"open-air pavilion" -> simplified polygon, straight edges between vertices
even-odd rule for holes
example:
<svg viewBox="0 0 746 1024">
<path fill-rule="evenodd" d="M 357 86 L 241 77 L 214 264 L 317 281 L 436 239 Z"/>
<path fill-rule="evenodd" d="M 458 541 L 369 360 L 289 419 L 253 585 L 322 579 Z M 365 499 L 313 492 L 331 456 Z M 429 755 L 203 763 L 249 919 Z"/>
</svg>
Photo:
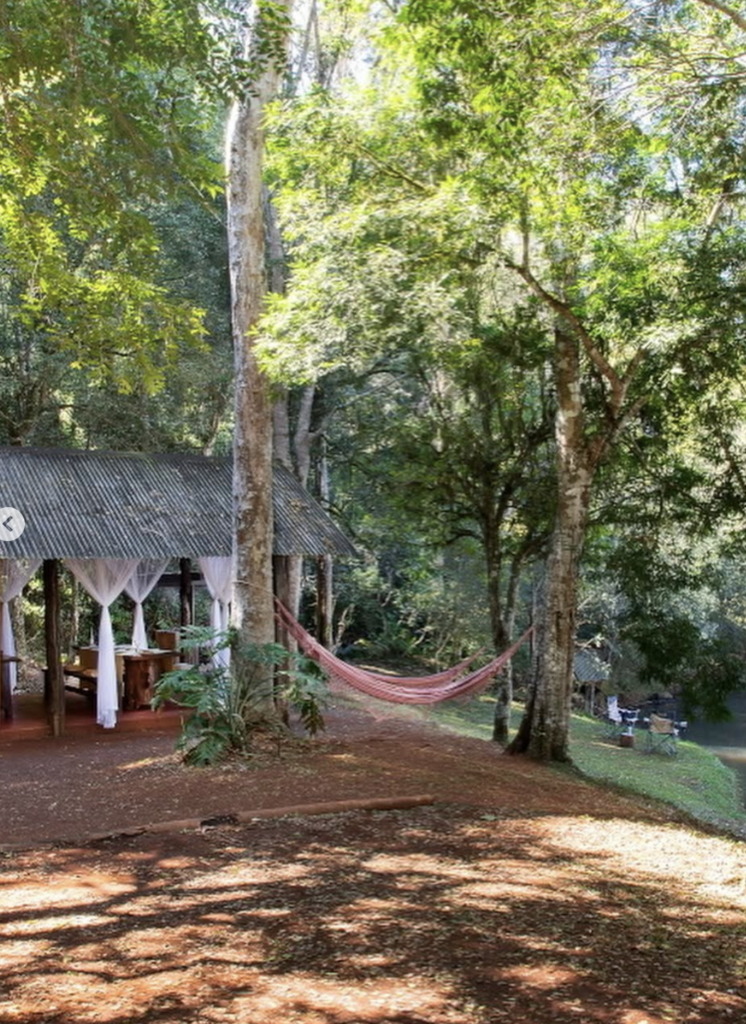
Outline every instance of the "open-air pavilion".
<svg viewBox="0 0 746 1024">
<path fill-rule="evenodd" d="M 131 453 L 0 447 L 0 506 L 18 509 L 26 521 L 22 534 L 11 541 L 0 538 L 0 600 L 3 626 L 0 635 L 0 655 L 3 659 L 3 700 L 0 704 L 0 727 L 5 713 L 12 710 L 13 645 L 8 606 L 35 572 L 42 568 L 44 584 L 46 665 L 45 701 L 52 733 L 62 735 L 65 727 L 65 679 L 60 632 L 59 565 L 64 564 L 101 607 L 96 688 L 97 721 L 108 728 L 116 724 L 120 697 L 108 607 L 125 590 L 135 602 L 134 648 L 147 645 L 141 615 L 142 601 L 160 580 L 169 561 L 180 561 L 181 625 L 189 624 L 193 570 L 198 566 L 212 598 L 212 624 L 226 625 L 231 591 L 232 509 L 232 460 L 185 454 Z M 275 584 L 282 598 L 282 581 L 288 577 L 284 567 L 291 556 L 355 556 L 355 548 L 324 510 L 283 466 L 276 464 L 273 476 Z"/>
</svg>

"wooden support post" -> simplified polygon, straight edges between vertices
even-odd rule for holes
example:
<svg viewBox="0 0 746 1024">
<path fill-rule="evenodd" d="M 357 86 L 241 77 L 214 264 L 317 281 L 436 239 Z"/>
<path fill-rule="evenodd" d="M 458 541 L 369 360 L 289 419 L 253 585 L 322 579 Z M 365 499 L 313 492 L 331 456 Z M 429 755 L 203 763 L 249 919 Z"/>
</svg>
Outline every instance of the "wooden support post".
<svg viewBox="0 0 746 1024">
<path fill-rule="evenodd" d="M 333 628 L 332 624 L 333 612 L 333 567 L 331 555 L 321 555 L 316 560 L 316 628 L 317 638 L 322 645 L 330 651 L 333 646 Z"/>
<path fill-rule="evenodd" d="M 10 688 L 10 665 L 4 659 L 2 647 L 6 641 L 3 635 L 2 624 L 4 603 L 0 600 L 0 719 L 4 718 L 9 720 L 12 719 L 12 698 Z"/>
<path fill-rule="evenodd" d="M 63 736 L 65 729 L 65 702 L 64 679 L 62 670 L 60 612 L 59 573 L 57 560 L 45 559 L 43 563 L 47 673 L 45 684 L 45 697 L 52 735 L 56 737 Z"/>
<path fill-rule="evenodd" d="M 183 628 L 194 624 L 194 600 L 192 578 L 192 563 L 190 558 L 180 558 L 179 564 L 180 626 Z M 197 663 L 198 659 L 198 651 L 194 649 L 180 650 L 180 659 L 185 662 Z"/>
<path fill-rule="evenodd" d="M 10 692 L 10 681 L 8 674 L 6 686 L 6 664 L 3 657 L 3 652 L 0 647 L 0 718 L 10 719 L 12 716 L 12 704 Z M 2 609 L 2 602 L 0 602 L 0 614 Z"/>
<path fill-rule="evenodd" d="M 180 623 L 181 627 L 193 625 L 194 621 L 193 608 L 192 566 L 190 558 L 182 558 L 179 560 L 180 574 Z"/>
</svg>

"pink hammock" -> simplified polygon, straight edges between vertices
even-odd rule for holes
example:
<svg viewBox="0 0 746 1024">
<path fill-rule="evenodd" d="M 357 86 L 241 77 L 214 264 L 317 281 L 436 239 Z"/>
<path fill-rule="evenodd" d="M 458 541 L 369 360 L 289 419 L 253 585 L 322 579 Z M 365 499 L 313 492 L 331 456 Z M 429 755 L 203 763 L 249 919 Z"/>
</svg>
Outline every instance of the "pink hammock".
<svg viewBox="0 0 746 1024">
<path fill-rule="evenodd" d="M 459 679 L 453 677 L 454 670 L 448 670 L 449 678 L 421 685 L 427 677 L 415 677 L 415 683 L 403 679 L 386 677 L 360 669 L 341 660 L 327 650 L 305 630 L 282 604 L 276 600 L 277 618 L 292 637 L 296 640 L 304 653 L 326 670 L 331 677 L 342 681 L 366 694 L 385 701 L 406 704 L 432 704 L 474 693 L 483 688 L 506 664 L 533 630 L 532 626 L 507 650 L 486 665 Z M 459 673 L 471 659 L 455 667 Z"/>
<path fill-rule="evenodd" d="M 366 674 L 383 682 L 394 682 L 398 685 L 417 687 L 425 687 L 449 682 L 464 673 L 468 667 L 482 652 L 485 648 L 481 648 L 475 653 L 470 655 L 451 668 L 429 675 L 412 677 L 394 676 L 367 671 Z M 302 628 L 289 611 L 279 600 L 275 597 L 276 616 L 281 625 L 292 635 L 291 626 Z M 306 634 L 312 640 L 311 634 Z"/>
</svg>

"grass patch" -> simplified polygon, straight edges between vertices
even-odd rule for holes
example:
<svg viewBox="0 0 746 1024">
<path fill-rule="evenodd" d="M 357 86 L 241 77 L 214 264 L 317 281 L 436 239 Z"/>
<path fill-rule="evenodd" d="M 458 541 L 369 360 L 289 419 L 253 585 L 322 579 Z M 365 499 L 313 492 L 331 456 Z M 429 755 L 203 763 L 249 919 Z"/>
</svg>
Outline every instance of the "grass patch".
<svg viewBox="0 0 746 1024">
<path fill-rule="evenodd" d="M 610 741 L 602 739 L 602 727 L 599 721 L 582 716 L 572 716 L 570 749 L 573 760 L 580 771 L 592 778 L 608 782 L 639 794 L 664 801 L 690 814 L 700 820 L 715 823 L 732 822 L 746 825 L 746 819 L 735 774 L 711 752 L 695 743 L 680 741 L 676 757 L 644 753 L 645 737 L 643 731 L 636 732 L 636 748 L 630 749 L 622 748 Z"/>
<path fill-rule="evenodd" d="M 704 822 L 720 825 L 746 826 L 746 818 L 735 774 L 707 749 L 690 742 L 679 742 L 676 757 L 644 753 L 645 736 L 641 730 L 636 733 L 635 749 L 623 748 L 603 738 L 603 727 L 600 721 L 574 714 L 571 719 L 570 751 L 574 764 L 583 774 L 637 794 L 666 802 Z M 484 695 L 467 703 L 439 705 L 432 710 L 433 717 L 443 726 L 459 733 L 484 739 L 491 739 L 494 698 Z M 514 705 L 511 720 L 512 729 L 516 729 L 522 713 L 522 706 Z"/>
</svg>

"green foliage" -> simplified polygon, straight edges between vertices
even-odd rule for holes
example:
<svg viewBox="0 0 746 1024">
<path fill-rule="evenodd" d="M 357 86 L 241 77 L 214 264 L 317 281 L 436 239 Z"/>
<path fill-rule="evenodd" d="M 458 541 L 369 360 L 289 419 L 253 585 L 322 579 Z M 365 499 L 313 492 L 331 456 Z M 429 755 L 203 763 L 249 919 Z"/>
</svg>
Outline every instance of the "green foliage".
<svg viewBox="0 0 746 1024">
<path fill-rule="evenodd" d="M 725 635 L 703 636 L 696 624 L 686 617 L 679 615 L 669 606 L 650 610 L 623 627 L 622 636 L 635 644 L 643 659 L 640 675 L 642 681 L 652 689 L 669 690 L 682 696 L 686 715 L 690 715 L 698 712 L 712 722 L 728 717 L 726 702 L 728 696 L 742 687 L 746 679 L 741 651 L 735 649 Z"/>
<path fill-rule="evenodd" d="M 296 712 L 303 727 L 312 738 L 325 728 L 323 709 L 328 704 L 328 692 L 323 671 L 316 663 L 309 659 L 296 655 L 294 668 L 285 673 L 285 682 L 279 686 L 278 697 L 289 704 Z"/>
<path fill-rule="evenodd" d="M 0 10 L 0 100 L 5 114 L 0 121 L 0 240 L 3 257 L 2 274 L 14 284 L 15 298 L 10 317 L 18 329 L 35 334 L 98 379 L 114 380 L 120 388 L 156 390 L 184 347 L 199 345 L 204 331 L 200 306 L 182 301 L 156 279 L 160 243 L 150 216 L 153 207 L 181 191 L 215 195 L 220 189 L 220 169 L 205 143 L 206 116 L 210 110 L 198 81 L 218 43 L 203 16 L 204 6 L 189 0 L 118 0 L 117 4 L 21 1 Z"/>
<path fill-rule="evenodd" d="M 547 381 L 552 336 L 535 300 L 518 297 L 494 254 L 494 213 L 475 193 L 465 161 L 434 146 L 420 126 L 409 69 L 398 63 L 392 71 L 384 54 L 379 80 L 334 98 L 316 93 L 299 104 L 286 104 L 275 111 L 269 161 L 293 271 L 286 296 L 276 296 L 262 325 L 261 352 L 265 367 L 280 380 L 320 380 L 333 411 L 335 391 L 340 411 L 326 415 L 330 459 L 343 465 L 362 507 L 351 515 L 361 542 L 376 534 L 383 578 L 396 577 L 385 565 L 398 547 L 403 578 L 445 546 L 476 539 L 496 593 L 509 589 L 508 561 L 515 559 L 516 572 L 540 553 L 552 514 L 551 419 L 554 402 Z M 439 570 L 432 567 L 429 582 L 392 605 L 361 629 L 363 592 L 355 597 L 355 624 L 366 638 L 378 637 L 387 653 L 424 650 L 423 627 L 439 656 L 452 645 L 440 627 L 449 617 L 438 597 Z M 455 606 L 475 597 L 473 588 L 450 575 L 441 589 Z M 497 596 L 493 596 L 496 636 L 502 632 Z M 404 544 L 390 543 L 381 534 L 393 532 Z M 372 521 L 383 516 L 388 526 L 381 532 Z M 400 595 L 402 580 L 384 589 Z M 471 637 L 476 630 L 468 623 L 461 635 Z"/>
<path fill-rule="evenodd" d="M 234 630 L 216 632 L 208 627 L 187 627 L 182 631 L 180 645 L 188 649 L 199 649 L 207 660 L 206 664 L 164 674 L 156 684 L 153 705 L 155 709 L 171 702 L 190 710 L 191 714 L 183 723 L 179 746 L 187 763 L 197 765 L 213 764 L 233 753 L 246 756 L 251 750 L 252 736 L 256 728 L 256 678 L 269 667 L 274 669 L 286 664 L 291 656 L 285 648 L 278 644 L 248 645 L 246 649 L 246 663 L 250 668 L 239 678 L 219 661 L 220 652 L 236 648 L 237 636 Z M 323 680 L 302 661 L 297 667 L 282 671 L 286 681 L 278 689 L 277 696 L 295 708 L 305 729 L 313 736 L 324 727 L 322 711 L 325 701 Z"/>
<path fill-rule="evenodd" d="M 344 621 L 343 651 L 354 644 L 350 654 L 402 659 L 423 658 L 442 667 L 454 663 L 467 653 L 490 643 L 490 622 L 484 596 L 486 582 L 481 551 L 473 541 L 461 540 L 440 551 L 436 545 L 427 543 L 427 529 L 414 515 L 405 516 L 400 509 L 393 507 L 387 494 L 381 492 L 385 479 L 382 472 L 373 482 L 366 474 L 354 479 L 346 492 L 354 504 L 352 523 L 356 534 L 372 554 L 365 564 L 336 567 L 337 608 Z"/>
<path fill-rule="evenodd" d="M 150 270 L 163 296 L 179 294 L 183 310 L 203 307 L 205 335 L 201 340 L 179 332 L 168 347 L 160 344 L 164 337 L 144 324 L 147 304 L 129 309 L 132 316 L 143 318 L 139 334 L 133 331 L 126 347 L 115 346 L 105 318 L 75 336 L 75 346 L 53 336 L 53 325 L 22 320 L 19 315 L 21 285 L 0 273 L 0 443 L 163 451 L 188 449 L 209 450 L 224 441 L 231 396 L 232 351 L 224 229 L 218 217 L 218 204 L 182 199 L 164 202 L 151 210 L 150 219 L 159 243 L 158 258 Z M 94 353 L 88 342 L 96 334 L 107 357 L 102 372 L 90 367 Z M 128 346 L 139 338 L 143 344 L 137 351 Z"/>
<path fill-rule="evenodd" d="M 189 627 L 182 641 L 185 647 L 204 650 L 209 664 L 166 673 L 157 682 L 152 703 L 155 710 L 169 701 L 191 710 L 190 716 L 184 721 L 178 746 L 188 764 L 203 765 L 215 763 L 232 751 L 247 753 L 250 741 L 246 715 L 250 708 L 251 692 L 234 686 L 229 670 L 223 664 L 212 665 L 212 659 L 222 651 L 230 649 L 233 639 L 230 633 L 218 633 L 206 627 Z M 265 664 L 265 651 L 256 651 L 259 663 Z"/>
<path fill-rule="evenodd" d="M 630 503 L 613 528 L 604 530 L 604 542 L 592 544 L 593 562 L 587 566 L 582 614 L 584 635 L 607 645 L 612 654 L 612 685 L 622 692 L 639 694 L 669 691 L 682 698 L 686 714 L 715 721 L 727 717 L 727 697 L 745 683 L 744 656 L 746 637 L 741 624 L 742 575 L 740 563 L 725 555 L 721 537 L 702 525 L 701 511 L 702 497 L 690 502 L 688 493 L 681 501 L 675 492 L 668 495 L 665 515 L 644 504 Z M 647 497 L 656 503 L 655 490 L 648 490 Z"/>
</svg>

